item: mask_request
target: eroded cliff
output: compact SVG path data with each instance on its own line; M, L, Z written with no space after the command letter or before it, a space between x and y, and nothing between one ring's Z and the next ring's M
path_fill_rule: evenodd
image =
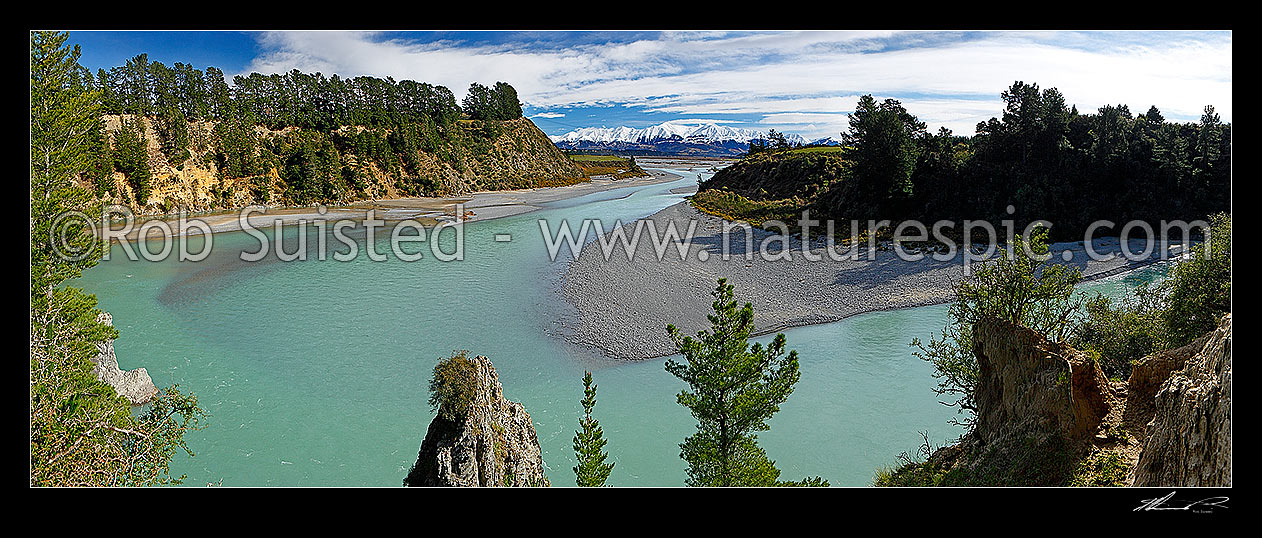
M493 363L484 356L473 357L472 398L465 412L450 419L441 413L431 422L420 448L417 460L404 481L404 486L451 486L474 487L497 486L550 486L545 474L539 442L529 414L521 403L506 400Z
M1200 340L1200 350L1162 384L1153 401L1153 418L1147 425L1143 449L1132 475L1134 486L1194 487L1199 486L1231 486L1231 341L1232 321L1230 313L1223 318L1216 330Z
M909 461L899 468L877 476L879 485L1013 486L1231 486L1231 314L1226 315L1216 330L1183 347L1155 353L1137 361L1129 381L1109 381L1089 354L1048 340L1028 328L997 320L983 320L974 327L974 352L978 366L975 426L957 444L933 450L924 461Z
M502 121L461 120L436 129L423 148L402 144L390 129L349 126L327 132L303 131L292 127L276 131L257 125L245 145L250 165L226 165L233 157L221 146L214 121L189 122L188 153L173 161L164 153L156 122L149 118L112 115L103 119L107 139L115 141L125 119L142 127L150 177L144 185L147 195L141 196L136 181L116 169L103 185L103 201L128 207L140 214L168 213L181 208L194 212L239 208L254 204L278 206L348 203L368 199L389 199L410 196L450 196L480 191L561 186L589 180L583 170L556 147L528 118ZM227 169L244 167L249 171L232 172Z

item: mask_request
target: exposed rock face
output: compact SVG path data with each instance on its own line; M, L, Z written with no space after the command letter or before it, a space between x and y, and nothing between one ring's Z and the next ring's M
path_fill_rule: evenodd
M1127 381L1127 402L1124 420L1129 426L1142 428L1152 421L1155 411L1155 397L1165 382L1176 372L1182 369L1188 361L1199 353L1213 333L1209 333L1186 345L1179 348L1156 352L1141 359L1134 364L1131 374Z
M95 365L94 374L102 381L112 386L119 395L127 399L134 405L139 405L149 402L157 393L157 389L144 367L125 371L119 368L113 347L113 340L97 344L99 352L92 360ZM101 312L98 316L98 321L112 326L112 316L106 312Z
M978 362L979 376L975 398L977 408L976 434L983 443L989 444L1014 435L1056 434L1070 441L1081 441L1091 437L1114 404L1106 376L1086 354L1065 346L1049 342L1033 330L1003 321L985 320L975 325L974 350Z
M1079 461L1089 453L1106 419L1120 414L1120 400L1099 367L1087 354L1047 340L1035 331L1009 322L991 319L978 322L973 329L974 352L978 366L978 377L974 401L977 407L975 427L959 444L938 449L927 460L928 465L941 476L941 485L964 486L1061 486L1070 484Z
M403 482L407 486L550 486L545 474L539 442L529 414L522 404L506 400L494 366L485 356L472 358L476 370L474 398L467 412L458 420L450 420L440 415L433 420L421 445L417 461Z
M582 170L552 143L550 139L527 118L496 122L496 128L488 134L480 122L458 121L441 140L441 147L435 152L420 151L415 155L417 168L411 175L432 179L424 194L430 196L455 195L486 190L498 190L568 185L588 180ZM161 142L153 119L127 115L128 120L144 123L148 158L152 177L148 198L139 201L124 173L115 172L109 203L125 205L142 214L164 213L182 207L191 211L238 208L253 204L271 205L294 203L286 198L287 187L275 166L265 171L262 183L255 176L236 178L226 177L219 169L215 155L218 151L213 133L216 121L189 122L189 134L193 142L188 160L171 163L161 150ZM353 154L348 150L340 155L348 161L358 163L364 172L360 187L343 191L342 198L325 202L344 203L372 199L391 199L418 194L410 191L409 180L396 172L381 168L367 156ZM278 131L256 126L255 133L261 141L276 141L294 131L293 126ZM107 134L112 137L121 129L123 116L107 115L103 118ZM336 131L341 134L363 131L363 127L344 126Z
M1138 463L1133 472L1135 486L1193 487L1198 486L1231 486L1231 315L1227 314L1220 323L1218 329L1197 342L1204 342L1198 353L1162 384L1153 404L1153 418L1146 428L1147 434Z
M984 320L973 327L974 351L979 373L974 400L977 407L975 428L956 445L940 448L928 458L927 465L941 476L942 485L1028 486L1121 485L1177 487L1231 485L1230 383L1231 379L1231 315L1224 317L1218 329L1184 347L1155 353L1137 362L1128 382L1110 383L1087 354L1046 340L1031 329L996 320Z

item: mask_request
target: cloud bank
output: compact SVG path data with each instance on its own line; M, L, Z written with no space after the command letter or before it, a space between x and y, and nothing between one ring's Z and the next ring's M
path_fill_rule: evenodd
M1212 104L1227 122L1231 119L1232 46L1231 33L1135 32L665 32L648 37L601 42L551 35L496 33L489 40L433 39L369 32L269 32L258 36L262 51L247 70L278 74L294 69L346 76L369 75L419 80L447 86L461 98L470 82L508 81L516 87L530 114L543 118L574 117L573 110L611 108L639 111L656 123L666 114L684 120L703 118L759 129L776 128L809 137L834 135L846 128L846 117L861 94L899 99L933 130L943 125L961 134L972 134L976 123L1001 113L1000 93L1017 79L1059 89L1081 110L1090 111L1106 104L1128 104L1135 113L1156 105L1172 120L1198 119L1203 105Z

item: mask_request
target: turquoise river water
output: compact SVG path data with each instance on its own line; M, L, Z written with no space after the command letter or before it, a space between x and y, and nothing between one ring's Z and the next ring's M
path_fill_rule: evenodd
M426 402L428 377L436 360L460 348L492 358L509 399L522 402L533 417L553 486L573 485L572 439L581 410L582 372L591 370L599 387L597 411L615 467L609 483L622 486L682 486L685 475L677 444L695 428L692 417L674 399L682 384L662 369L664 359L630 362L613 361L566 343L555 320L570 313L556 288L567 259L549 262L537 222L599 218L610 224L646 216L685 198L669 190L696 182L693 172L675 170L685 177L675 182L618 189L550 204L538 212L465 224L465 260L444 263L429 255L416 262L368 260L362 248L354 261L278 262L273 254L255 264L241 261L238 254L258 250L258 241L241 232L215 235L212 256L199 262L127 260L118 244L111 256L74 283L94 293L121 333L115 347L122 369L145 367L159 387L175 383L196 394L209 415L205 428L186 437L196 456L177 455L173 474L188 474L187 485L398 486L412 464L433 414ZM898 452L915 450L925 429L936 444L952 440L961 432L949 423L955 411L939 403L928 365L911 355L911 337L925 338L942 329L945 305L868 313L833 323L788 329L787 343L801 355L801 382L759 441L789 479L821 474L835 486L867 486L877 468L891 464ZM1160 270L1147 269L1125 277L1086 284L1083 288L1117 295ZM494 234L513 234L512 242L495 242ZM450 230L443 237L450 252ZM379 245L390 235L378 232Z

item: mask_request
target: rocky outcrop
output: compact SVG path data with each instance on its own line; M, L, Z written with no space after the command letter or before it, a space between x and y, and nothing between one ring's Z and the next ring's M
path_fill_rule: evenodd
M974 397L976 408L975 426L958 444L934 450L923 466L918 464L901 469L891 478L890 485L1000 486L1069 486L1083 458L1090 454L1107 420L1120 415L1121 399L1090 355L1047 339L1031 329L1005 321L986 318L973 327L973 352L979 368ZM933 475L932 485L921 479Z
M1174 373L1184 368L1188 361L1199 353L1213 333L1209 333L1187 345L1174 349L1159 351L1142 358L1134 363L1130 376L1127 380L1127 402L1124 421L1130 429L1138 429L1142 435L1142 429L1153 419L1155 411L1155 398L1159 390Z
M1227 314L1216 330L1199 341L1203 345L1182 367L1163 382L1152 403L1153 420L1147 425L1143 449L1133 473L1133 486L1191 487L1200 486L1231 486L1231 315Z
M113 339L97 344L99 352L92 360L95 366L93 372L100 380L112 386L119 395L127 399L134 405L140 405L148 402L159 392L144 367L126 371L119 368L116 356L113 347ZM106 312L101 312L98 316L97 321L112 326L112 316Z
M933 485L972 486L1009 486L1124 485L1178 487L1231 485L1230 383L1231 379L1231 314L1224 318L1218 329L1183 347L1155 353L1137 361L1128 382L1109 382L1088 354L1049 341L1028 328L997 320L983 320L974 326L973 345L979 373L974 395L976 426L955 445L938 449L924 462L898 469L886 481L891 485L925 485L925 476L933 477Z
M475 368L473 398L465 413L455 419L446 418L440 413L431 423L420 448L417 461L403 482L407 486L550 486L545 474L539 442L529 414L522 404L507 400L492 363L484 355L471 359Z
M1107 378L1088 354L1049 341L1033 330L1004 321L985 320L975 325L974 352L977 359L979 375L975 397L977 408L976 434L984 444L999 442L1014 436L1058 435L1071 442L1086 440L1091 437L1114 405Z

